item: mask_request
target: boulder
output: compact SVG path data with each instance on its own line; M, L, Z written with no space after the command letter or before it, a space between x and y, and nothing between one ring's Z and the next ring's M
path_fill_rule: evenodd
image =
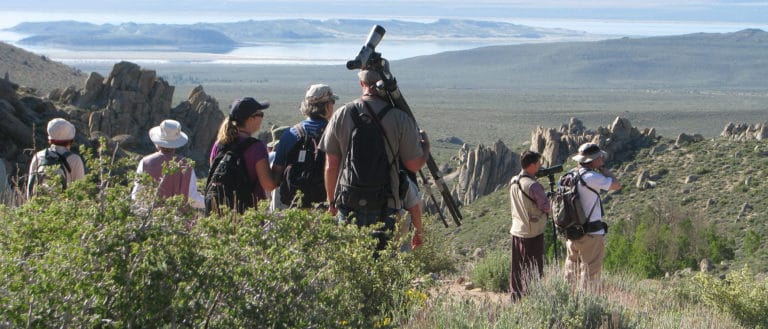
M768 139L768 123L762 123L751 125L744 123L736 123L729 122L724 128L720 135L722 137L735 141L760 140L764 140Z

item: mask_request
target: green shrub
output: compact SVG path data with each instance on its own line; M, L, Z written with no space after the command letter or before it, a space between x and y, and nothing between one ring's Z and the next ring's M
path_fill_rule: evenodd
M0 218L4 219L0 235L0 326L9 327L204 327L215 328L254 327L295 328L320 327L390 327L395 319L406 317L409 310L419 307L421 293L410 286L419 266L410 253L385 252L377 259L373 258L373 241L368 230L350 226L340 226L328 214L294 210L273 214L258 211L207 217L185 205L181 197L152 201L148 211L134 213L129 196L131 176L115 177L110 174L119 170L97 157L88 161L101 165L65 192L54 196L41 195L18 207L0 206Z
M475 266L471 274L471 279L474 284L483 288L486 290L496 292L509 292L509 281L511 261L510 253L495 251L483 258Z
M438 224L433 216L427 215L422 218L423 222L423 234L424 244L419 248L411 252L416 265L420 267L420 272L429 273L446 273L455 272L459 257L456 253L447 235L443 233L444 228L442 223ZM405 243L412 238L408 236Z
M746 255L751 256L755 255L761 247L762 243L762 238L760 234L751 229L748 230L744 239L743 245L743 249Z
M697 274L694 279L699 285L699 291L705 304L726 312L738 320L743 326L751 328L768 328L768 292L768 280L764 278L758 278L752 274L748 267L744 267L741 271L732 271L722 280L704 273Z
M605 262L606 269L619 272L626 271L645 278L658 277L665 273L696 266L701 259L707 258L714 262L733 259L735 242L717 230L714 223L707 225L699 213L690 209L672 206L670 201L661 201L647 207L635 217L634 221L620 221L612 225L608 239Z

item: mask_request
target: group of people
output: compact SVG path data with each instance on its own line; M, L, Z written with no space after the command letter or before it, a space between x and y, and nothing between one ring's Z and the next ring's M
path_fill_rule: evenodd
M207 184L225 154L233 154L243 169L240 182L250 190L247 196L227 205L240 212L250 207L257 207L260 200L272 199L274 210L289 207L312 208L322 207L338 218L339 222L373 227L381 250L393 236L397 220L403 212L408 211L415 233L409 248L417 248L422 244L421 199L412 177L402 181L402 172L411 173L410 177L425 164L429 151L429 141L426 135L406 113L392 107L389 100L375 87L381 76L375 71L361 70L358 75L362 96L334 110L335 102L339 99L328 85L316 84L309 86L299 108L305 119L289 129L269 145L253 137L261 128L265 113L270 106L269 101L259 101L252 97L245 97L235 100L230 107L230 112L222 122L209 156L210 171ZM176 150L189 142L178 121L168 119L150 129L149 136L157 151L142 158L135 172L148 174L157 184L157 189L147 189L147 180L137 178L131 193L132 199L139 204L144 200L182 195L193 208L208 210L218 200L211 200L207 190L201 194L197 187L197 178L189 160L177 154ZM39 152L33 159L30 168L30 178L39 171L45 158L54 156L65 160L64 185L85 176L82 158L69 151L75 136L75 126L63 119L53 119L48 126L50 148ZM368 175L385 177L379 186L359 186L369 182L353 180L349 177L367 174L368 165L351 155L353 140L358 150L373 147L378 144L386 145L382 153L387 172L381 176L373 170ZM319 173L308 187L299 187L287 181L300 174L295 170L311 160ZM348 198L363 190L377 189L375 196L364 204ZM41 183L30 180L28 189L30 198ZM376 126L362 126L357 123L361 117L367 122L376 121ZM167 171L170 163L177 170ZM371 204L381 204L378 208L371 208ZM358 136L370 136L364 140Z
M399 213L407 209L415 232L410 248L422 245L421 199L412 176L426 163L430 149L429 139L408 114L395 108L376 86L382 78L377 71L361 70L358 75L362 96L334 110L335 102L339 99L328 85L316 84L309 87L299 108L305 119L287 130L273 143L272 156L266 144L252 137L261 127L269 102L246 97L234 101L227 117L223 120L209 158L212 172L226 152L234 150L244 168L242 180L247 184L249 197L244 197L240 206L254 207L270 193L280 187L280 193L271 194L275 210L290 207L310 208L321 204L342 223L371 227L378 240L377 250L385 247L394 232ZM535 177L542 165L541 154L526 150L520 157L522 171L510 181L512 253L511 259L510 289L513 301L526 294L528 280L543 275L544 232L551 211L547 193ZM595 209L588 218L590 230L581 238L566 241L565 275L568 281L585 287L600 279L605 250L606 225L602 225L603 211L599 191L617 190L622 187L610 170L604 167L607 154L594 142L581 145L574 158L581 180L577 186L583 209ZM158 185L153 195L162 198L181 194L193 208L205 209L209 200L197 190L197 176L188 161L175 153L189 141L177 120L165 120L149 131L149 136L158 151L141 158L136 173L148 173ZM30 198L42 184L31 178L41 176L42 168L50 164L63 175L61 181L63 187L85 176L81 157L69 151L75 137L75 127L68 121L58 118L49 122L47 128L50 147L35 154L31 163L27 193ZM296 174L293 169L311 161L319 174L297 196L296 185L289 186L288 176ZM130 196L137 201L144 188L142 182L137 180ZM179 169L172 173L163 172L168 163L175 163Z
M578 238L566 239L565 279L575 287L586 289L598 289L605 252L605 236L608 226L602 222L604 214L599 191L619 190L621 186L620 182L609 169L604 166L608 154L595 143L585 143L580 146L576 155L571 158L579 164L574 170L582 178L575 184L579 195L582 209L595 209L588 214L587 222L584 226L586 234ZM536 179L536 173L542 168L541 154L533 151L526 151L521 154L521 172L510 181L510 191L512 225L510 231L512 238L511 267L509 284L512 300L517 300L526 294L528 282L543 275L544 233L549 216L552 210L544 187Z

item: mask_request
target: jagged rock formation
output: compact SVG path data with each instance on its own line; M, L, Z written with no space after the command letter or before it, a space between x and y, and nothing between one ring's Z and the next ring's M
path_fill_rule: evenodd
M471 149L466 144L460 149L459 159L460 165L457 176L457 180L452 193L461 204L468 204L480 197L491 193L507 185L511 178L520 171L519 156L513 152L501 141L497 141L491 148L480 145L476 149Z
M110 148L119 142L120 148L143 154L151 153L155 148L149 139L148 130L166 118L178 120L189 137L189 143L178 152L190 157L198 163L198 168L206 168L207 156L214 141L219 127L224 118L217 101L205 93L200 85L192 90L187 100L172 109L171 105L174 89L152 70L144 70L134 63L122 62L115 65L106 79L96 73L92 73L81 90L71 87L51 91L46 99L38 98L34 93L5 79L0 80L0 158L4 159L9 174L24 175L34 150L38 150L47 146L46 124L49 120L56 117L62 117L72 122L76 127L77 133L74 144L93 147L98 137L107 137Z
M129 135L135 138L136 151L144 153L152 150L152 144L148 136L148 130L165 119L173 119L181 122L183 131L189 136L189 143L180 151L198 162L205 162L220 124L224 117L216 100L206 94L200 85L191 91L187 101L182 102L176 108L170 108L175 88L157 76L155 71L142 69L136 64L128 62L116 63L106 80L96 72L91 74L82 90L69 89L51 92L50 99L72 105L88 111L87 130L91 136L100 135L111 137Z
M720 136L728 139L729 140L739 141L756 140L764 140L768 139L768 124L762 123L751 125L743 123L735 124L731 122L726 125L720 135Z
M579 119L572 118L569 123L557 129L539 127L532 132L530 149L542 153L545 166L561 164L567 161L571 155L575 154L580 144L587 142L596 142L609 153L609 162L624 162L632 159L634 154L639 148L651 145L656 141L655 129L645 129L641 131L631 126L629 120L617 116L610 128L599 127L596 131L587 130ZM454 196L463 204L468 204L480 197L506 186L512 177L520 172L519 155L512 152L499 140L490 149L482 145L472 150L465 144L459 152L459 169L453 191ZM646 177L638 179L638 184L642 184L644 188L652 188L656 183Z
M595 131L587 130L579 119L572 118L568 124L564 124L558 129L539 127L532 132L530 149L543 154L543 161L545 166L555 165L565 163L571 155L577 154L578 146L589 141L595 143L608 152L608 162L624 162L631 159L633 154L640 148L653 144L656 137L655 129L647 128L641 131L631 125L627 118L616 117L610 128L600 127Z

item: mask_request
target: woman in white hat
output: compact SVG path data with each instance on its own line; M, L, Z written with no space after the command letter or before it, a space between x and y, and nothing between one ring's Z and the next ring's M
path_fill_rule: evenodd
M149 134L150 139L155 145L157 152L153 153L142 158L137 167L137 174L147 173L159 184L157 194L161 198L166 198L177 195L183 195L188 201L192 207L200 209L204 208L204 199L197 189L197 179L194 170L186 159L175 154L177 149L185 145L188 141L187 135L181 131L181 126L179 122L174 120L164 120L157 126L150 129ZM150 198L155 195L154 191L147 195L141 195L143 187L137 179L131 194L132 201L142 198ZM176 162L179 166L179 170L171 174L163 175L163 166L170 162Z
M27 198L32 197L36 192L37 187L41 185L46 185L43 178L51 175L45 169L49 168L63 176L61 180L63 190L71 183L84 177L85 166L82 158L69 150L72 145L76 134L75 126L67 120L60 118L55 118L48 122L47 129L49 148L37 152L31 160L27 185Z

